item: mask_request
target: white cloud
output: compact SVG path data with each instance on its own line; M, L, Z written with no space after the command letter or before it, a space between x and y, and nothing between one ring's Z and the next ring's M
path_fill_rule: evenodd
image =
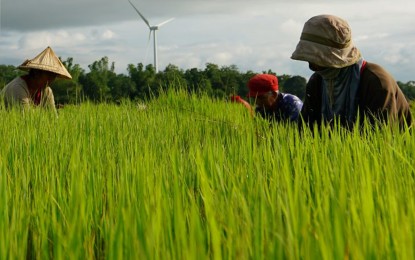
M102 33L101 38L106 40L111 39L113 39L115 37L115 33L110 30L106 30Z
M208 62L215 63L217 63L221 65L228 64L230 64L233 56L232 53L228 52L221 51L223 52L218 52L213 55L212 59L208 59Z
M304 24L304 23L297 21L293 19L288 19L280 25L280 30L284 33L288 35L299 36Z

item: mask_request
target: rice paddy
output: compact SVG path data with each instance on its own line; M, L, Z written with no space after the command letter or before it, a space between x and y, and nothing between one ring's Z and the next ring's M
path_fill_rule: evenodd
M59 109L59 116L39 110L25 112L0 110L0 144L0 259L269 259L415 259L415 137L409 129L402 131L388 127L356 129L350 132L340 128L306 131L289 124L270 124L259 118L252 119L243 106L209 98L203 95L189 95L181 91L171 91L145 104L146 108L127 102L120 105L86 104Z

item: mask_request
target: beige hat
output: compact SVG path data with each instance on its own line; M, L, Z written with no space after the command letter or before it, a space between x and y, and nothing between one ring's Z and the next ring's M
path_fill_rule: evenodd
M311 18L305 23L300 40L294 52L291 57L292 59L306 61L318 65L322 67L341 68L354 64L359 60L361 56L360 52L352 42L351 29L347 22L343 19L332 15L319 15Z
M48 47L33 59L24 61L18 68L24 70L37 69L51 72L56 73L59 77L69 79L73 79L65 67L50 47Z

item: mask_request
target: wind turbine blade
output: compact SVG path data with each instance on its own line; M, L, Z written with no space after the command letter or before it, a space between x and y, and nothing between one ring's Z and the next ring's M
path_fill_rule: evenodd
M149 28L151 27L149 22L148 21L139 11L132 3L130 0L128 0L131 5L136 11L143 20L147 25Z
M148 42L150 42L151 38L151 33L152 31L151 30L149 31Z
M176 18L172 18L170 19L165 21L157 25L157 27L160 27L165 24L175 19Z
M150 29L149 34L148 41L147 41L145 54L144 63L145 64L146 64L148 55L149 44L151 39L151 35L152 31Z

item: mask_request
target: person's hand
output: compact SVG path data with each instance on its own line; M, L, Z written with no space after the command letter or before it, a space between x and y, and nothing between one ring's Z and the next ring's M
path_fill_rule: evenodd
M245 106L253 117L254 113L254 112L252 108L248 102L240 97L239 95L234 95L230 97L231 101L231 102L238 103L239 103Z
M231 98L231 102L243 103L243 99L238 95L232 95Z

